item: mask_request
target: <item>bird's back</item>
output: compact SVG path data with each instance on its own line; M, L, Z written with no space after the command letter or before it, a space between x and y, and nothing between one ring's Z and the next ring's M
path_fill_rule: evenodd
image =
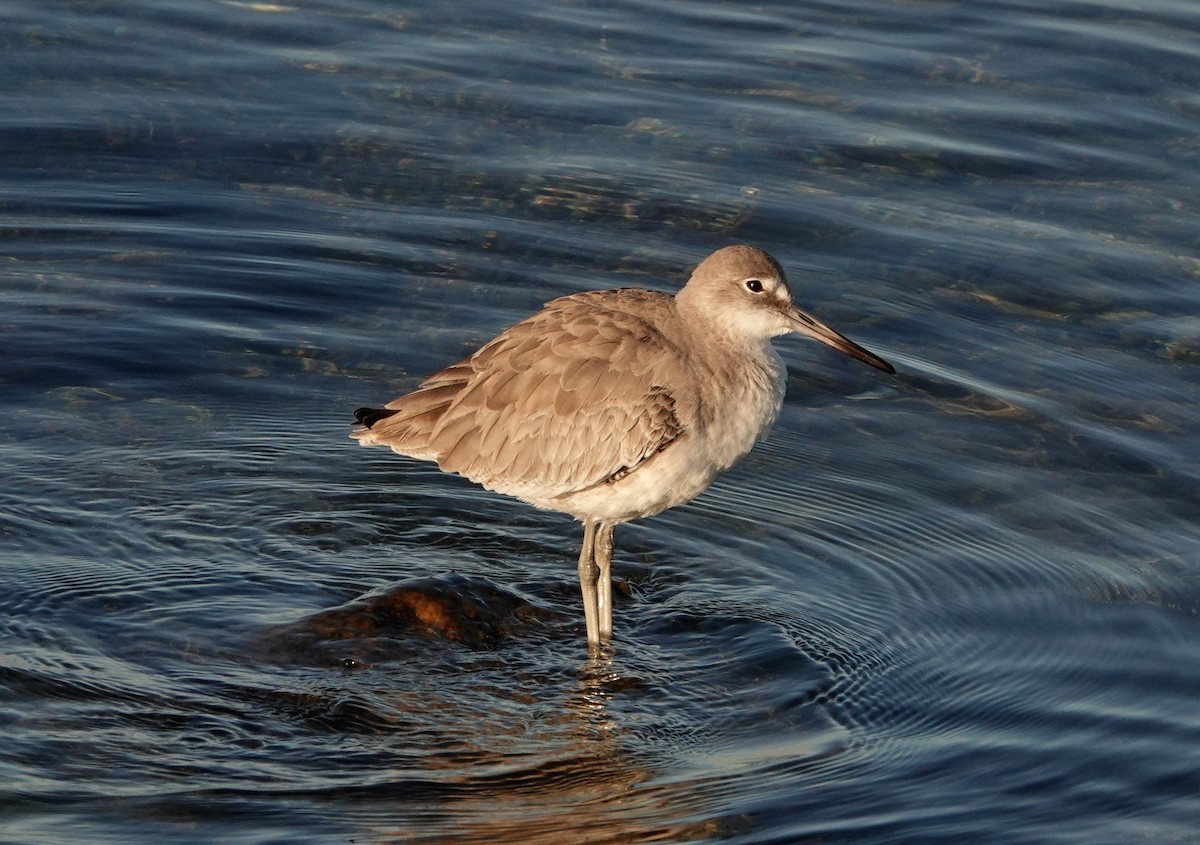
M501 333L470 357L426 379L417 390L388 403L385 410L360 420L371 426L354 433L364 444L383 444L412 457L436 461L443 470L458 473L488 487L546 507L555 507L554 501L624 477L668 447L685 431L696 411L694 400L677 395L679 368L688 366L678 342L678 317L672 297L651 291L624 289L576 294L549 302L543 310Z

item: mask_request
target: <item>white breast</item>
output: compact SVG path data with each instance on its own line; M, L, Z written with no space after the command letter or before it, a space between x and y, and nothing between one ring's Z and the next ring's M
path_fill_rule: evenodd
M707 390L702 391L701 415L682 437L661 453L620 480L548 502L525 498L536 506L565 511L579 518L596 519L618 522L654 514L689 501L705 490L715 478L735 464L768 432L778 414L784 393L785 371L781 360L767 341L761 347L738 359L733 371L724 373L716 383L720 384L721 398Z

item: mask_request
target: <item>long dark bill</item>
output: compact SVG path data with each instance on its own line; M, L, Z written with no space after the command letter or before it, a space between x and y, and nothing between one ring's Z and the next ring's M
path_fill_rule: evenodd
M805 335L849 356L857 359L890 374L895 374L895 368L886 361L803 311L793 308L791 314L794 330L798 333Z

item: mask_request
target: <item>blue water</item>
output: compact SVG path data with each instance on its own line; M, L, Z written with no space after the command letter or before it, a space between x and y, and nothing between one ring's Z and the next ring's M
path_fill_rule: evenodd
M281 4L194 2L9 3L0 42L0 841L13 843L308 842L1164 843L1200 841L1200 9L1192 2L698 4L686 3ZM704 254L733 242L756 243L782 261L800 304L898 366L891 378L798 338L777 342L791 375L784 409L772 436L695 503L617 530L615 648L588 660L575 573L578 526L348 438L352 408L388 400L560 294L610 286L675 289Z

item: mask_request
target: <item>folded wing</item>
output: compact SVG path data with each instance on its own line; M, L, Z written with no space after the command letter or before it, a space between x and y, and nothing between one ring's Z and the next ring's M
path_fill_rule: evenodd
M517 495L560 496L623 477L685 435L665 373L679 364L673 344L642 315L673 307L669 297L647 291L621 290L580 294L555 300L542 311L502 333L469 358L426 379L416 391L387 404L386 411L361 410L359 420L369 427L354 433L365 444L379 443L416 458L435 460L443 470L458 473L491 488Z

